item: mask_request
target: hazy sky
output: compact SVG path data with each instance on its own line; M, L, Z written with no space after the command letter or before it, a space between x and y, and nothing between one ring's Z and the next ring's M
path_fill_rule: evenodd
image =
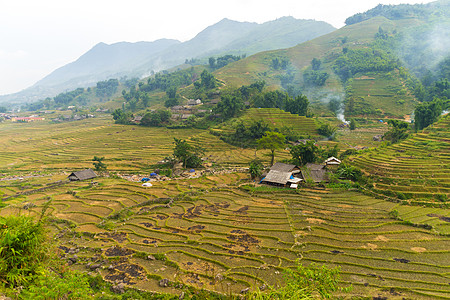
M234 20L260 23L285 16L292 16L298 19L312 19L325 21L338 28L343 26L346 18L356 13L365 11L379 4L426 3L432 1L396 0L229 0L224 1L208 0L51 0L0 0L0 95L19 91L30 86L57 68L75 60L99 42L112 43L123 41L133 42L140 41L152 41L162 38L169 38L184 41L191 39L203 29L225 18Z

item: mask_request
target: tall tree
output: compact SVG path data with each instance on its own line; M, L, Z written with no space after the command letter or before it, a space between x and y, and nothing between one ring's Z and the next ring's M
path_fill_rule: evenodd
M94 158L92 159L94 167L96 171L106 171L107 167L105 163L102 161L106 158L104 157L100 157L94 156Z
M442 101L439 99L434 100L434 101L426 103L422 103L417 106L415 110L415 130L421 130L426 127L430 125L436 121L442 112Z
M298 145L291 147L290 152L292 159L293 163L297 165L304 165L307 163L311 163L315 161L317 157L319 150L319 148L315 145L314 141L307 141L305 144L301 143Z
M217 104L213 111L217 114L221 114L221 115L223 119L227 119L236 116L238 112L242 110L244 106L240 94L236 94L232 95L225 95L221 97L221 101Z
M313 58L312 63L311 61L312 69L316 71L320 69L321 64L321 60L316 58Z
M288 98L285 105L285 110L293 114L297 114L301 116L306 116L307 114L309 102L306 96L304 95L299 95L293 99L292 98Z
M204 152L204 149L198 146L192 145L185 140L174 138L174 142L175 146L173 150L173 156L182 162L183 167L191 168L200 166L202 163L201 156Z
M258 148L263 149L269 149L271 152L270 157L271 155L271 164L272 166L274 162L275 152L276 150L284 147L286 139L284 135L280 133L276 132L266 132L265 136L260 139L257 141L258 145Z
M391 127L389 131L387 131L384 135L384 139L390 141L392 142L390 143L395 143L408 137L408 131L409 123L399 120L391 119L387 121L390 126Z

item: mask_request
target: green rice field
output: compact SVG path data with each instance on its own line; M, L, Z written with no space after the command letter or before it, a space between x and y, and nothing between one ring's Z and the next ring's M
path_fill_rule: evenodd
M407 139L399 143L386 147L376 149L350 158L352 164L362 169L366 175L374 177L374 191L420 204L434 203L435 205L448 203L450 196L450 118L447 114L442 120Z

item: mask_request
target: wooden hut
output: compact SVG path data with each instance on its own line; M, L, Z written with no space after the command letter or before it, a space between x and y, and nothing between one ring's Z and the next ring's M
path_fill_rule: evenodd
M78 181L90 179L98 177L92 169L86 169L84 170L78 171L71 173L68 177L69 180L72 181Z
M325 165L319 164L308 163L305 167L303 167L301 172L304 179L307 180L307 179L311 180L316 183L318 183L329 180L327 179Z
M275 163L271 168L267 175L261 180L262 183L279 186L287 187L298 183L304 179L293 176L300 173L300 169L295 165L280 163Z

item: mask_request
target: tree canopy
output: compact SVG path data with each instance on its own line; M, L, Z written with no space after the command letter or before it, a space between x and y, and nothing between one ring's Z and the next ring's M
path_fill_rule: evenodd
M320 149L316 146L314 141L306 141L306 143L300 143L297 145L291 147L290 152L290 153L292 157L292 162L297 165L301 166L306 164L307 163L313 163L316 159L318 155Z
M174 143L175 145L173 151L173 156L182 162L184 168L192 168L201 166L202 162L201 157L204 153L204 149L202 147L190 144L185 140L174 138Z
M442 106L443 102L439 99L429 102L425 102L418 105L415 110L415 118L414 122L415 130L421 130L435 122L442 113Z
M269 149L271 152L270 157L271 155L271 165L273 165L274 161L275 154L275 150L279 149L284 147L286 139L284 135L280 133L276 132L266 132L265 136L264 136L257 141L258 145L258 148L263 149Z

